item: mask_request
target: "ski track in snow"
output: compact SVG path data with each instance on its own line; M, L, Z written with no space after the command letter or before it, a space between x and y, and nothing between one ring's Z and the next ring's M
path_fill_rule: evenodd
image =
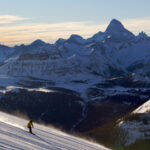
M87 141L80 138L74 137L65 133L62 132L55 129L50 128L37 124L34 123L33 133L34 131L35 135L28 133L28 129L27 129L26 125L29 121L1 112L0 113L0 150L110 150L100 145Z

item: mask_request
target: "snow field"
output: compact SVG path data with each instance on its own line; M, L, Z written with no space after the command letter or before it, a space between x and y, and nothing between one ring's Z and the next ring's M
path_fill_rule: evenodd
M33 131L35 135L28 133L28 129L27 129L26 125L28 122L27 120L21 119L11 115L5 114L7 113L0 112L0 149L3 150L9 150L7 149L14 150L108 150L108 149L104 147L94 143L75 137L72 136L62 132L55 129L50 128L34 123L34 126Z

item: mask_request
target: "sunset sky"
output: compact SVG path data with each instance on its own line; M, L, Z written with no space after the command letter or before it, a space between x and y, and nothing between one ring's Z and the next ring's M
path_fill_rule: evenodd
M27 44L37 39L44 40L46 42L53 43L59 38L68 38L72 34L78 34L86 38L91 36L99 31L104 31L111 20L115 18L119 20L123 23L125 27L137 35L141 31L143 31L150 35L150 0L125 0L127 1L119 0L25 0L27 1L19 0L6 0L4 1L0 0L0 44L11 45Z

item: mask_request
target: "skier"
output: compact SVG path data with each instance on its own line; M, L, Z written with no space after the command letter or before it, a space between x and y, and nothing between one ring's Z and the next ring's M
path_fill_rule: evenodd
M33 126L34 128L33 123L33 122L34 121L30 120L27 125L28 129L29 127L29 131L32 135L33 134L32 131Z

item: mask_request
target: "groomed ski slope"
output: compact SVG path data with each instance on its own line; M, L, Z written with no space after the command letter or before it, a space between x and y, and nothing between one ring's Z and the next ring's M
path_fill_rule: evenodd
M34 123L34 126L33 131L36 135L29 134L26 125L28 121L2 112L0 112L0 150L110 150L106 148L97 144L75 137L69 135L58 130L43 126L44 125L39 125Z

